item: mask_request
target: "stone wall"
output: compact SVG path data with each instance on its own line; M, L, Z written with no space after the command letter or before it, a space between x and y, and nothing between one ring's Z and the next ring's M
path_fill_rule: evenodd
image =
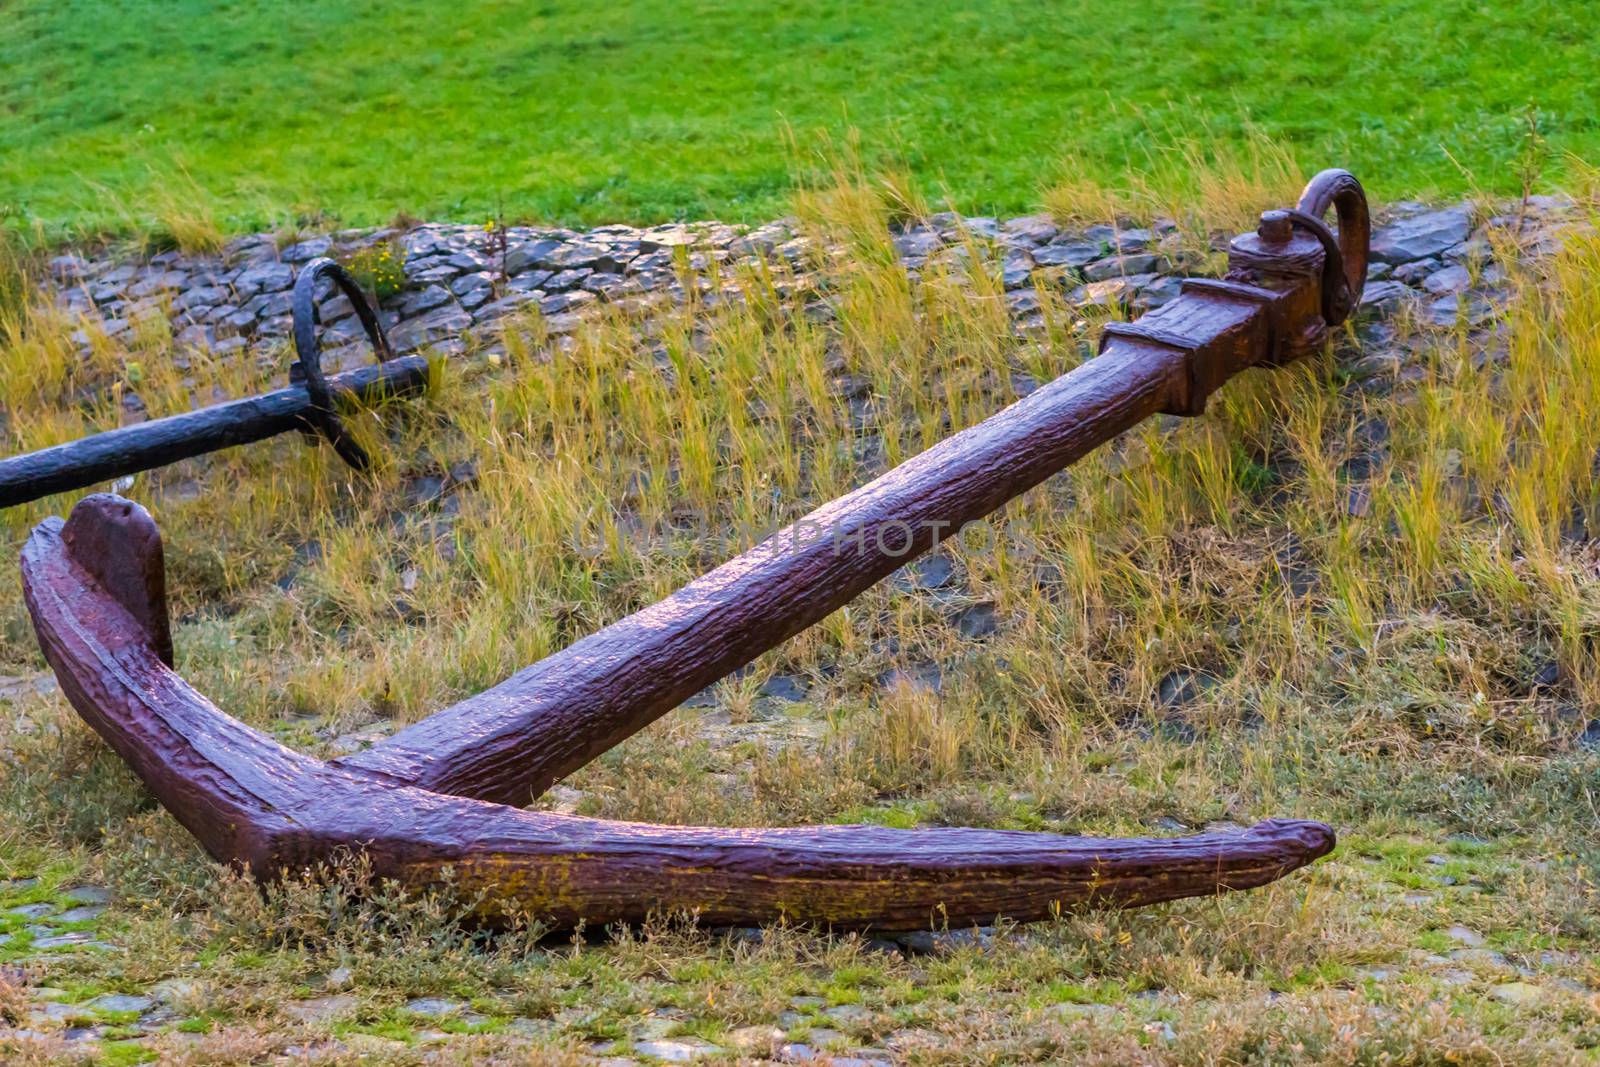
M290 334L290 292L298 267L319 256L343 257L388 241L403 254L405 288L382 302L381 317L397 350L462 351L468 336L513 311L538 307L551 334L569 333L592 308L612 304L643 311L659 301L682 301L691 285L710 301L738 296L737 267L765 262L786 291L811 284L818 253L787 219L752 228L713 222L635 228L611 224L586 231L510 227L501 250L492 231L470 225L426 224L409 229L347 230L282 246L269 233L237 237L215 256L165 252L138 262L72 251L49 261L54 300L85 320L76 340L87 350L94 330L115 338L143 315L166 316L179 347L226 352L276 348ZM1187 249L1174 225L1061 227L1040 215L1001 220L944 213L899 229L892 237L903 264L913 274L939 258L967 257L974 247L1001 281L1017 328L1042 326L1041 293L1054 290L1079 309L1122 305L1135 314L1175 297L1182 277L1220 259ZM1487 232L1496 227L1514 237L1519 254L1544 255L1558 247L1556 229L1570 222L1571 202L1555 198L1536 198L1490 218L1466 205L1432 208L1418 204L1393 205L1374 234L1372 271L1362 305L1385 312L1410 303L1422 322L1479 325L1491 316L1505 276ZM331 293L319 304L329 369L342 369L370 358L349 301ZM1395 359L1380 335L1370 366L1379 370Z

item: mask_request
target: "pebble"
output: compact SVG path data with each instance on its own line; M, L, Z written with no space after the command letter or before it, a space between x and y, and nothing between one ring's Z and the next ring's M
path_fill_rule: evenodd
M1553 688L1561 681L1561 669L1559 663L1553 659L1547 659L1542 662L1534 669L1529 680L1529 689L1535 691Z
M696 1038L674 1038L640 1041L634 1042L632 1048L635 1053L667 1062L687 1062L711 1056L720 1055L723 1051L720 1047Z
M736 1052L748 1054L769 1055L774 1051L784 1035L783 1029L768 1025L753 1025L736 1029L725 1035L727 1045Z
M152 986L149 991L156 1000L165 1005L181 1004L196 1000L203 994L205 986L200 982L192 979L175 978L161 981Z
M954 624L962 637L972 641L992 635L999 627L995 604L987 602L983 602L971 606L958 613L954 618Z
M327 1021L353 1012L359 1004L358 998L349 994L335 994L326 996L287 1002L282 1006L285 1013L303 1022L314 1023Z
M1443 265L1441 260L1435 257L1429 257L1423 259L1403 264L1393 268L1391 275L1394 279L1410 286L1416 286L1423 282L1426 278L1440 269Z
M84 885L69 889L62 894L64 898L78 904L109 904L113 898L110 890L103 887L90 885Z
M280 292L292 287L295 271L286 263L270 263L243 271L234 282L234 289L240 296Z
M914 931L886 934L886 937L899 943L911 952L927 954L967 947L986 947L993 941L993 928L979 927L940 931Z
M1154 280L1141 289L1136 300L1136 306L1142 311L1149 310L1165 305L1182 294L1183 278L1172 275L1158 275Z
M449 998L426 997L409 1000L404 1006L405 1010L413 1014L435 1018L444 1018L456 1015L463 1011L465 1005L461 1001Z
M1075 296L1080 307L1098 309L1114 309L1129 307L1140 289L1154 279L1154 275L1142 274L1091 282L1082 287Z
M33 947L39 949L52 949L72 946L105 947L101 942L95 941L90 933L81 931L76 931L58 935L36 938L32 943Z
M1435 326L1448 327L1463 325L1469 328L1480 326L1494 316L1498 310L1495 303L1482 293L1461 293L1443 296L1427 305L1426 313L1428 318Z
M1423 281L1423 288L1436 295L1453 294L1463 292L1471 286L1471 275L1465 267L1458 265L1452 265L1428 275Z
M936 590L947 586L955 579L955 567L950 558L942 553L935 553L903 566L891 579L901 589L913 589Z
M688 1016L682 1010L669 1008L659 1008L632 1027L632 1035L635 1039L648 1040L665 1037L677 1030Z
M943 692L943 668L934 662L904 667L894 667L882 673L877 680L879 686L889 691L902 687L915 691L929 692L937 694Z
M1600 719L1591 719L1576 741L1579 747L1591 752L1600 752Z
M793 1063L820 1062L829 1067L881 1067L893 1057L885 1052L872 1056L864 1055L868 1050L857 1049L849 1053L834 1051L823 1052L812 1043L793 1042L780 1046L776 1054L780 1061Z
M865 1023L873 1017L873 1013L860 1005L854 1003L838 1005L824 1010L822 1014L833 1021L847 1025L856 1025Z
M1170 264L1164 257L1150 254L1125 254L1107 257L1087 265L1081 273L1087 282L1097 282L1111 279L1158 273L1170 268Z
M38 1017L36 1021L63 1020L81 1014L83 1009L78 1005L60 1002L68 995L66 991L50 988L47 995L46 988L32 990L35 997L44 1002L41 1006L33 1009L33 1013Z
M106 994L98 997L88 1002L87 1006L94 1009L110 1012L145 1012L157 1005L155 999L144 995L120 994Z
M1490 989L1490 994L1497 1000L1510 1005L1522 1007L1538 1006L1546 997L1544 990L1533 984L1522 982L1510 982L1496 985Z
M1049 1010L1054 1014L1066 1018L1107 1018L1115 1015L1119 1010L1115 1005L1100 1003L1063 1002L1051 1006Z
M412 319L407 320L389 333L389 339L397 352L410 352L452 338L471 327L473 320L471 315L453 304L447 303Z
M1008 219L1001 224L1001 229L1006 238L1013 239L1032 245L1042 244L1051 240L1060 232L1059 228L1048 215L1031 215Z
M1187 668L1178 668L1169 672L1158 681L1155 701L1158 707L1166 709L1175 709L1194 702L1218 684L1218 680L1208 673Z
M1472 228L1471 214L1466 207L1455 207L1413 215L1377 229L1372 234L1370 253L1372 259L1391 264L1408 263L1441 253L1466 239Z
M1463 948L1450 951L1447 958L1454 962L1472 964L1491 970L1506 972L1514 970L1504 955L1496 951L1484 948Z
M761 687L760 695L788 702L801 702L806 700L808 691L803 680L789 675L776 675Z
M1414 290L1400 281L1369 281L1363 290L1359 308L1379 312L1390 312L1399 307L1402 302L1416 294Z
M413 317L451 303L451 292L439 285L431 285L419 292L409 294L402 303L400 309L402 316Z
M1366 485L1353 485L1349 487L1346 504L1346 514L1354 518L1362 518L1370 513L1372 504L1371 490Z
M557 813L570 815L576 813L580 805L587 795L585 792L565 785L558 784L549 788L544 795L543 799L548 809Z
M1043 267L1054 267L1081 268L1101 257L1103 253L1101 246L1092 243L1079 242L1075 243L1055 243L1034 250L1032 254L1036 265Z
M329 236L316 237L293 244L283 249L280 254L284 263L302 263L327 254L331 250L332 241Z

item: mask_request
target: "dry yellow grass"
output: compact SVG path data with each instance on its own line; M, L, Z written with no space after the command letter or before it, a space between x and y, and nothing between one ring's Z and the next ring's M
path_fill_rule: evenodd
M1600 242L1581 236L1543 274L1516 279L1518 299L1495 337L1419 336L1427 373L1388 392L1348 388L1334 355L1238 380L1202 419L1142 427L947 546L949 583L887 582L718 688L719 708L680 710L566 782L582 812L669 821L963 823L1113 834L1289 813L1335 821L1344 841L1336 858L1264 892L1125 915L1071 916L936 956L886 956L861 939L772 929L758 945L664 922L599 943L480 942L454 927L448 904L373 896L357 872L260 893L208 864L56 696L14 702L0 777L0 867L45 876L19 903L82 877L106 878L124 895L101 933L131 951L52 962L49 982L93 990L201 974L207 991L185 1013L204 1042L158 1041L195 1062L245 1062L285 1043L337 1036L419 1040L405 998L443 993L468 1000L494 1031L515 1015L550 1021L540 1046L557 1059L627 1035L649 1011L670 1007L678 1031L726 1045L738 1028L774 1022L799 994L866 1012L844 1023L804 1006L788 1035L839 1028L851 1046L890 1042L908 1062L1304 1063L1579 1063L1597 1043L1596 757L1575 745L1599 698L1595 549L1571 531L1600 501L1592 452L1600 430ZM426 403L391 406L355 424L381 462L372 477L354 477L326 452L289 438L140 476L127 493L151 506L165 532L182 670L223 707L301 747L326 752L334 735L415 719L657 598L803 512L1012 401L1024 379L1059 375L1085 357L1092 327L1056 303L1043 336L1013 338L996 283L980 271L930 269L915 288L895 268L885 219L919 204L913 192L848 168L797 204L808 233L848 250L821 291L789 296L768 272L715 280L743 290L743 302L698 299L647 326L614 313L560 346L529 320L446 367ZM268 386L283 363L171 363L154 325L129 343L101 338L80 365L49 317L0 327L0 393L9 448L32 448L118 421L119 389L136 388L153 415ZM338 966L353 968L358 1004L339 1026L303 1025L282 1014L284 1000L319 995ZM0 571L1 672L39 669L12 568ZM1283 201L1284 160L1269 156L1221 169L1238 211ZM0 516L12 546L65 496ZM1502 955L1450 958L1453 926L1471 927ZM804 702L777 707L760 686L779 673L806 685ZM978 604L993 608L995 633L964 639L954 621ZM1166 708L1156 696L1186 676L1194 699ZM1495 991L1513 979L1538 987L1538 998L1509 1001ZM1365 515L1347 506L1357 484L1371 494ZM411 1063L420 1044L381 1053Z

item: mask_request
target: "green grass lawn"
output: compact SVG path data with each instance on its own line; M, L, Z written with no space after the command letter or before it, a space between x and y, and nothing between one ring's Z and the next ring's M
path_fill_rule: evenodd
M1311 0L1185 0L1156 4L990 0L967 4L809 2L482 0L445 4L416 0L226 3L174 0L9 0L0 13L0 215L50 232L129 227L198 196L226 231L282 222L293 213L368 224L404 211L431 218L479 219L493 213L574 223L690 216L750 220L783 212L786 192L825 140L859 129L869 164L899 164L968 211L1029 209L1064 159L1113 179L1146 166L1150 152L1187 135L1239 145L1257 128L1311 165L1347 164L1384 197L1460 191L1472 183L1511 192L1530 105L1552 150L1592 155L1600 136L1592 39L1582 2L1555 0L1400 0L1335 6Z

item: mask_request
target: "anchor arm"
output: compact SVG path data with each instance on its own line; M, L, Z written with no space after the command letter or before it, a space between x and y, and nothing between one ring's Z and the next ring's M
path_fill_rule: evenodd
M1208 834L1176 839L1089 839L1038 833L965 829L895 830L866 826L734 829L625 823L534 812L409 787L297 754L221 712L171 669L155 637L165 619L159 535L147 511L121 498L100 494L81 501L66 524L50 519L36 529L21 553L25 596L40 643L70 702L217 860L241 864L262 878L331 861L353 849L369 856L375 874L415 888L449 883L478 904L477 918L491 924L530 914L561 927L584 922L640 921L655 913L685 911L713 924L744 924L782 919L851 928L1042 919L1075 906L1133 906L1266 884L1332 850L1333 831L1315 822L1266 821L1241 834ZM137 565L141 581L117 581L101 556L73 548L118 545L117 569Z

